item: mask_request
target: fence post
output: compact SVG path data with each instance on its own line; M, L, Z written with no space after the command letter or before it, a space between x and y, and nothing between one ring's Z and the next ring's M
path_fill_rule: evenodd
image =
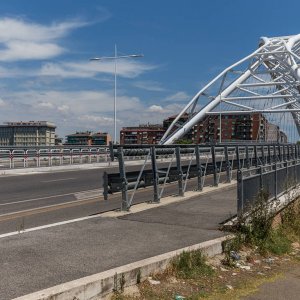
M272 161L276 163L277 163L278 159L277 161L277 152L276 148L277 150L276 145L273 145L273 156Z
M261 146L261 150L262 160L262 164L265 165L265 159L264 146Z
M273 161L272 159L271 152L271 147L272 146L268 145L268 150L269 164L271 165Z
M152 167L153 181L153 185L154 195L153 202L158 203L160 202L159 195L158 187L158 183L159 179L157 169L156 154L156 150L154 146L152 146L151 149L151 159Z
M183 185L183 174L181 164L180 149L181 148L177 146L175 152L176 150L176 159L178 175L178 182L179 196L184 196Z
M249 153L249 149L247 144L246 149L246 166L248 170L250 168Z
M229 183L231 182L230 169L230 164L228 152L228 148L229 147L225 146L225 152L226 168L226 182Z
M260 182L260 191L264 190L263 189L263 168L261 165L259 168Z
M203 190L202 177L202 171L201 160L199 150L199 145L196 145L195 148L195 152L197 168L197 189L198 191L202 191Z
M255 166L258 167L258 158L257 147L255 144L254 149L255 162Z
M275 199L277 199L278 191L278 177L277 168L277 164L275 161L275 169L274 167L275 173L274 171L275 177Z
M237 213L238 217L242 216L244 209L244 202L243 185L243 175L241 170L239 169L237 172Z
M212 159L213 169L213 174L214 184L212 185L217 186L218 186L217 175L217 167L216 163L215 150L215 146L211 146Z
M120 176L122 187L121 194L122 192L122 199L121 210L123 211L127 211L129 210L128 201L128 192L127 194L128 187L128 183L126 177L126 173L125 169L123 151L123 147L119 147L118 150L118 156L119 168Z
M240 161L239 148L240 147L236 146L236 155L237 165L237 169L240 170L241 168Z

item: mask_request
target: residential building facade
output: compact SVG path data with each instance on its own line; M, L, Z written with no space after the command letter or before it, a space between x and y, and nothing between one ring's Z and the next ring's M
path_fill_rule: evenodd
M25 122L21 121L19 122L7 122L0 126L0 146L24 146L28 147L43 146L50 146L55 145L55 129L56 127L53 123L45 121L33 121Z
M123 127L121 131L120 132L120 144L158 144L162 137L165 132L165 130L161 124L148 124L144 125L140 125L135 127Z
M66 136L66 141L65 145L74 145L93 146L103 146L108 145L111 140L111 136L107 133L97 132L99 133L92 133L91 131L88 131L84 132L76 132L75 134L71 134Z
M233 141L250 140L260 142L264 141L275 142L280 141L280 132L279 127L271 123L260 113L253 113L255 114L227 115L221 115L221 123L220 120L220 115L209 116L192 128L192 142L197 143L224 142Z

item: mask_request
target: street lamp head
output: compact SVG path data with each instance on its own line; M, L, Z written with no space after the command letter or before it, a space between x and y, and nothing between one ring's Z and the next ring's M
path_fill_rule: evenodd
M91 58L88 60L93 61L100 61L101 59L102 58L94 57L96 58Z

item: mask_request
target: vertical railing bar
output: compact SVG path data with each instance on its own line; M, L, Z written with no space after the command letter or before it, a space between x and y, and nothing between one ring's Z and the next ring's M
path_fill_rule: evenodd
M178 195L180 196L184 196L183 185L183 175L181 163L180 148L178 145L175 150L176 152L176 161L177 165L178 179Z
M203 190L202 181L202 170L201 159L199 151L199 145L196 145L195 148L195 152L197 168L197 189L198 191L202 191Z
M195 147L191 157L188 167L186 174L186 177L184 182L183 193L186 191L188 176L189 178L189 173L192 162L194 158L195 152Z
M153 202L158 203L160 202L158 187L159 176L158 175L157 169L156 154L156 150L154 146L152 146L151 149L151 161L152 165L153 183L153 189L154 193L153 198Z

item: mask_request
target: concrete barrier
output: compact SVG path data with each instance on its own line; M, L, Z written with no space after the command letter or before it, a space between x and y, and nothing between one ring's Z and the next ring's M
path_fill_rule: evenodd
M129 286L134 285L151 275L165 270L173 258L185 251L201 250L206 255L210 257L223 252L223 242L233 237L227 234L227 236L204 242L180 249L149 258L96 274L62 284L27 295L16 298L13 300L94 300L105 299L109 294Z

